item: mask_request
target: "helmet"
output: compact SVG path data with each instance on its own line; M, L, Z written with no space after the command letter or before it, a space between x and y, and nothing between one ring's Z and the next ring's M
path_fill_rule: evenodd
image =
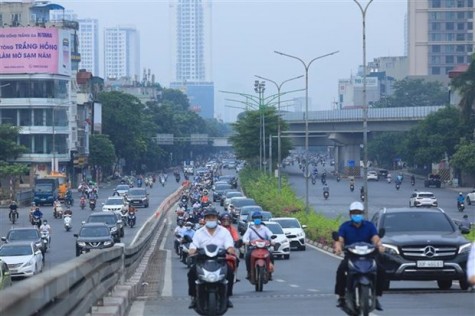
M463 193L461 192L459 192L459 195L463 195Z
M217 211L213 208L209 208L205 210L203 214L204 217L209 216L217 216L219 215Z
M177 223L179 226L183 226L184 223L183 220L179 220Z
M350 203L349 211L351 212L352 211L359 211L363 212L364 210L364 206L361 202L357 201Z
M226 213L225 213L221 215L220 220L223 221L223 220L227 220L231 221L231 218L230 214Z
M33 202L32 201L31 206L36 206L36 204L37 203Z
M208 191L205 189L203 192L204 195L208 195Z
M188 220L185 224L185 226L193 226L193 223L189 221Z
M262 220L262 216L263 217L261 212L257 211L252 214L252 219L261 218Z

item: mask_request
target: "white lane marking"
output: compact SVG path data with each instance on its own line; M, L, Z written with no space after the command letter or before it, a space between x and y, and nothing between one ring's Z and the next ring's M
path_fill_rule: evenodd
M165 250L166 252L165 268L164 273L164 281L162 291L162 296L167 297L171 297L173 293L172 290L172 263L171 259L172 255L171 250L168 250L164 248L165 246L165 242L168 236L164 236L164 238L163 238L160 246L160 250ZM166 232L170 230L171 222L168 222L166 226L167 226ZM164 227L165 225L161 226Z
M306 243L307 246L312 248L318 251L335 258L340 260L344 259L343 258L334 254L328 252L319 248L308 243Z
M290 287L297 288L301 286L294 284L289 284Z
M314 292L320 292L320 290L316 289L307 289L307 291Z
M276 282L282 282L280 283L285 282L287 282L285 280L281 279L275 279Z
M163 224L161 228L161 230L159 230L158 234L160 234L164 227L167 226L167 228L165 232L165 234L162 239L160 245L159 249L162 250L164 250L166 239L167 241L168 234L167 234L170 224L171 223L167 223L167 218L165 218Z
M146 302L144 301L140 301L134 300L134 301L128 314L126 315L131 316L140 316L144 315L145 305Z

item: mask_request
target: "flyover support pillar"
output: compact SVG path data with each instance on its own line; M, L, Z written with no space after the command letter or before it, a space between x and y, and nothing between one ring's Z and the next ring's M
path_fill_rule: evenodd
M361 161L360 152L360 145L353 144L355 145L351 145L339 146L337 148L338 164L340 168L340 172L343 172L347 176L360 176L360 159Z

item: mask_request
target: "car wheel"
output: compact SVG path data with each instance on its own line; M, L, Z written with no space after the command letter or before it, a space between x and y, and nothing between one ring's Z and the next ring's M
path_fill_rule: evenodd
M383 284L383 289L384 291L388 291L390 288L390 280L388 279L384 279Z
M148 208L149 207L149 203L148 202L145 206L145 208Z
M125 233L124 234L124 229L122 228L120 232L120 237L124 237Z
M467 196L467 204L470 205L472 204L471 201L470 197Z
M461 278L459 281L460 286L461 290L465 290L464 291L469 289L470 285L466 278Z
M285 255L282 257L286 260L289 260L290 256L291 255Z
M299 249L301 251L306 251L306 245L302 245L304 246L300 246Z
M114 242L116 243L120 243L121 239L120 241L120 237L116 237L115 239L114 237Z
M440 290L449 290L452 286L452 280L437 280L437 283Z
M79 249L77 247L76 250L76 257L79 257L80 255L81 254Z

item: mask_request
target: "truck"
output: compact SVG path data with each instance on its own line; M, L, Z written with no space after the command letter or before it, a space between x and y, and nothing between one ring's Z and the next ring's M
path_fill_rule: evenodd
M194 161L184 161L183 169L185 174L188 174L193 175L194 173Z
M441 187L441 179L440 175L436 174L429 174L427 178L427 179L424 180L424 185L425 187L429 187L433 186L439 188Z
M69 188L68 182L66 174L57 172L52 172L46 176L40 177L35 179L34 196L34 201L36 205L53 204L56 199L64 200L67 192Z

